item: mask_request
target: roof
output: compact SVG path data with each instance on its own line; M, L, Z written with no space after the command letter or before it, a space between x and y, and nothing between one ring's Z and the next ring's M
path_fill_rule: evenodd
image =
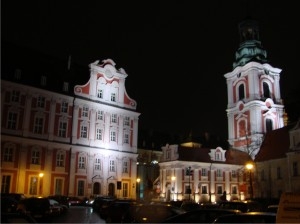
M270 160L274 159L285 158L286 154L289 150L290 143L289 134L290 126L284 126L283 128L277 129L267 133L258 153L257 154L254 161L258 162Z
M233 149L226 150L225 154L226 160L225 162L219 161L214 161L210 158L209 154L211 150L210 148L194 148L178 146L178 156L179 154L178 160L181 161L189 161L200 162L213 163L232 164L239 165L243 165L249 161L252 160L250 156L245 152Z

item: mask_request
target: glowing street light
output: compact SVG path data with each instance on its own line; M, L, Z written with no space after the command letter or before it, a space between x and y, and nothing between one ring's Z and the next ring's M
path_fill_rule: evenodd
M249 172L249 176L250 188L250 198L252 201L253 197L253 189L252 176L252 172L251 172L253 168L253 164L252 163L248 163L246 164L246 168Z
M138 197L138 201L140 198L140 183L141 179L139 178L138 177L136 181L137 183L137 189Z
M39 194L42 195L43 185L43 179L44 173L39 173Z

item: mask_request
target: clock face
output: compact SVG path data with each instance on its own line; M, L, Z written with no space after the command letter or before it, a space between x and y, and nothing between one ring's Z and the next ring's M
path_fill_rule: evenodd
M105 75L109 78L111 78L113 75L111 71L110 70L106 70L105 73Z

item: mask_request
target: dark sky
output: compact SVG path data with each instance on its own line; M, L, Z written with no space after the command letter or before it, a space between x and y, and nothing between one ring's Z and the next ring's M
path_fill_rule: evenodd
M227 117L226 113L227 99L227 88L224 74L232 71L232 64L235 58L235 52L239 46L238 23L249 16L259 21L260 29L260 35L263 47L267 50L268 58L272 66L282 69L280 84L283 99L290 90L300 86L298 69L299 61L299 20L298 4L294 1L234 0L186 1L115 1L87 0L83 1L51 0L26 1L22 0L7 0L1 2L1 39L7 41L65 59L71 54L73 62L86 66L86 77L88 82L89 74L88 65L95 61L110 58L115 61L117 69L123 67L129 76L125 82L128 95L137 101L137 111L141 113L139 124L139 128L152 129L166 133L177 134L188 134L191 130L195 136L206 131L227 138Z

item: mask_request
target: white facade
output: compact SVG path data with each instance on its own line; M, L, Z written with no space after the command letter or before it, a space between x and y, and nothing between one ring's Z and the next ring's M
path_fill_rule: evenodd
M136 110L136 102L128 96L125 87L126 72L122 68L117 70L113 61L109 59L90 64L91 73L90 78L86 84L81 86L77 85L74 89L75 97L48 91L44 88L37 88L9 81L1 80L1 154L2 158L1 171L1 179L2 183L1 192L19 192L29 196L45 196L55 194L83 197L88 197L96 195L112 195L117 197L136 198L136 190L134 186L136 180L136 175L138 124L139 114Z

